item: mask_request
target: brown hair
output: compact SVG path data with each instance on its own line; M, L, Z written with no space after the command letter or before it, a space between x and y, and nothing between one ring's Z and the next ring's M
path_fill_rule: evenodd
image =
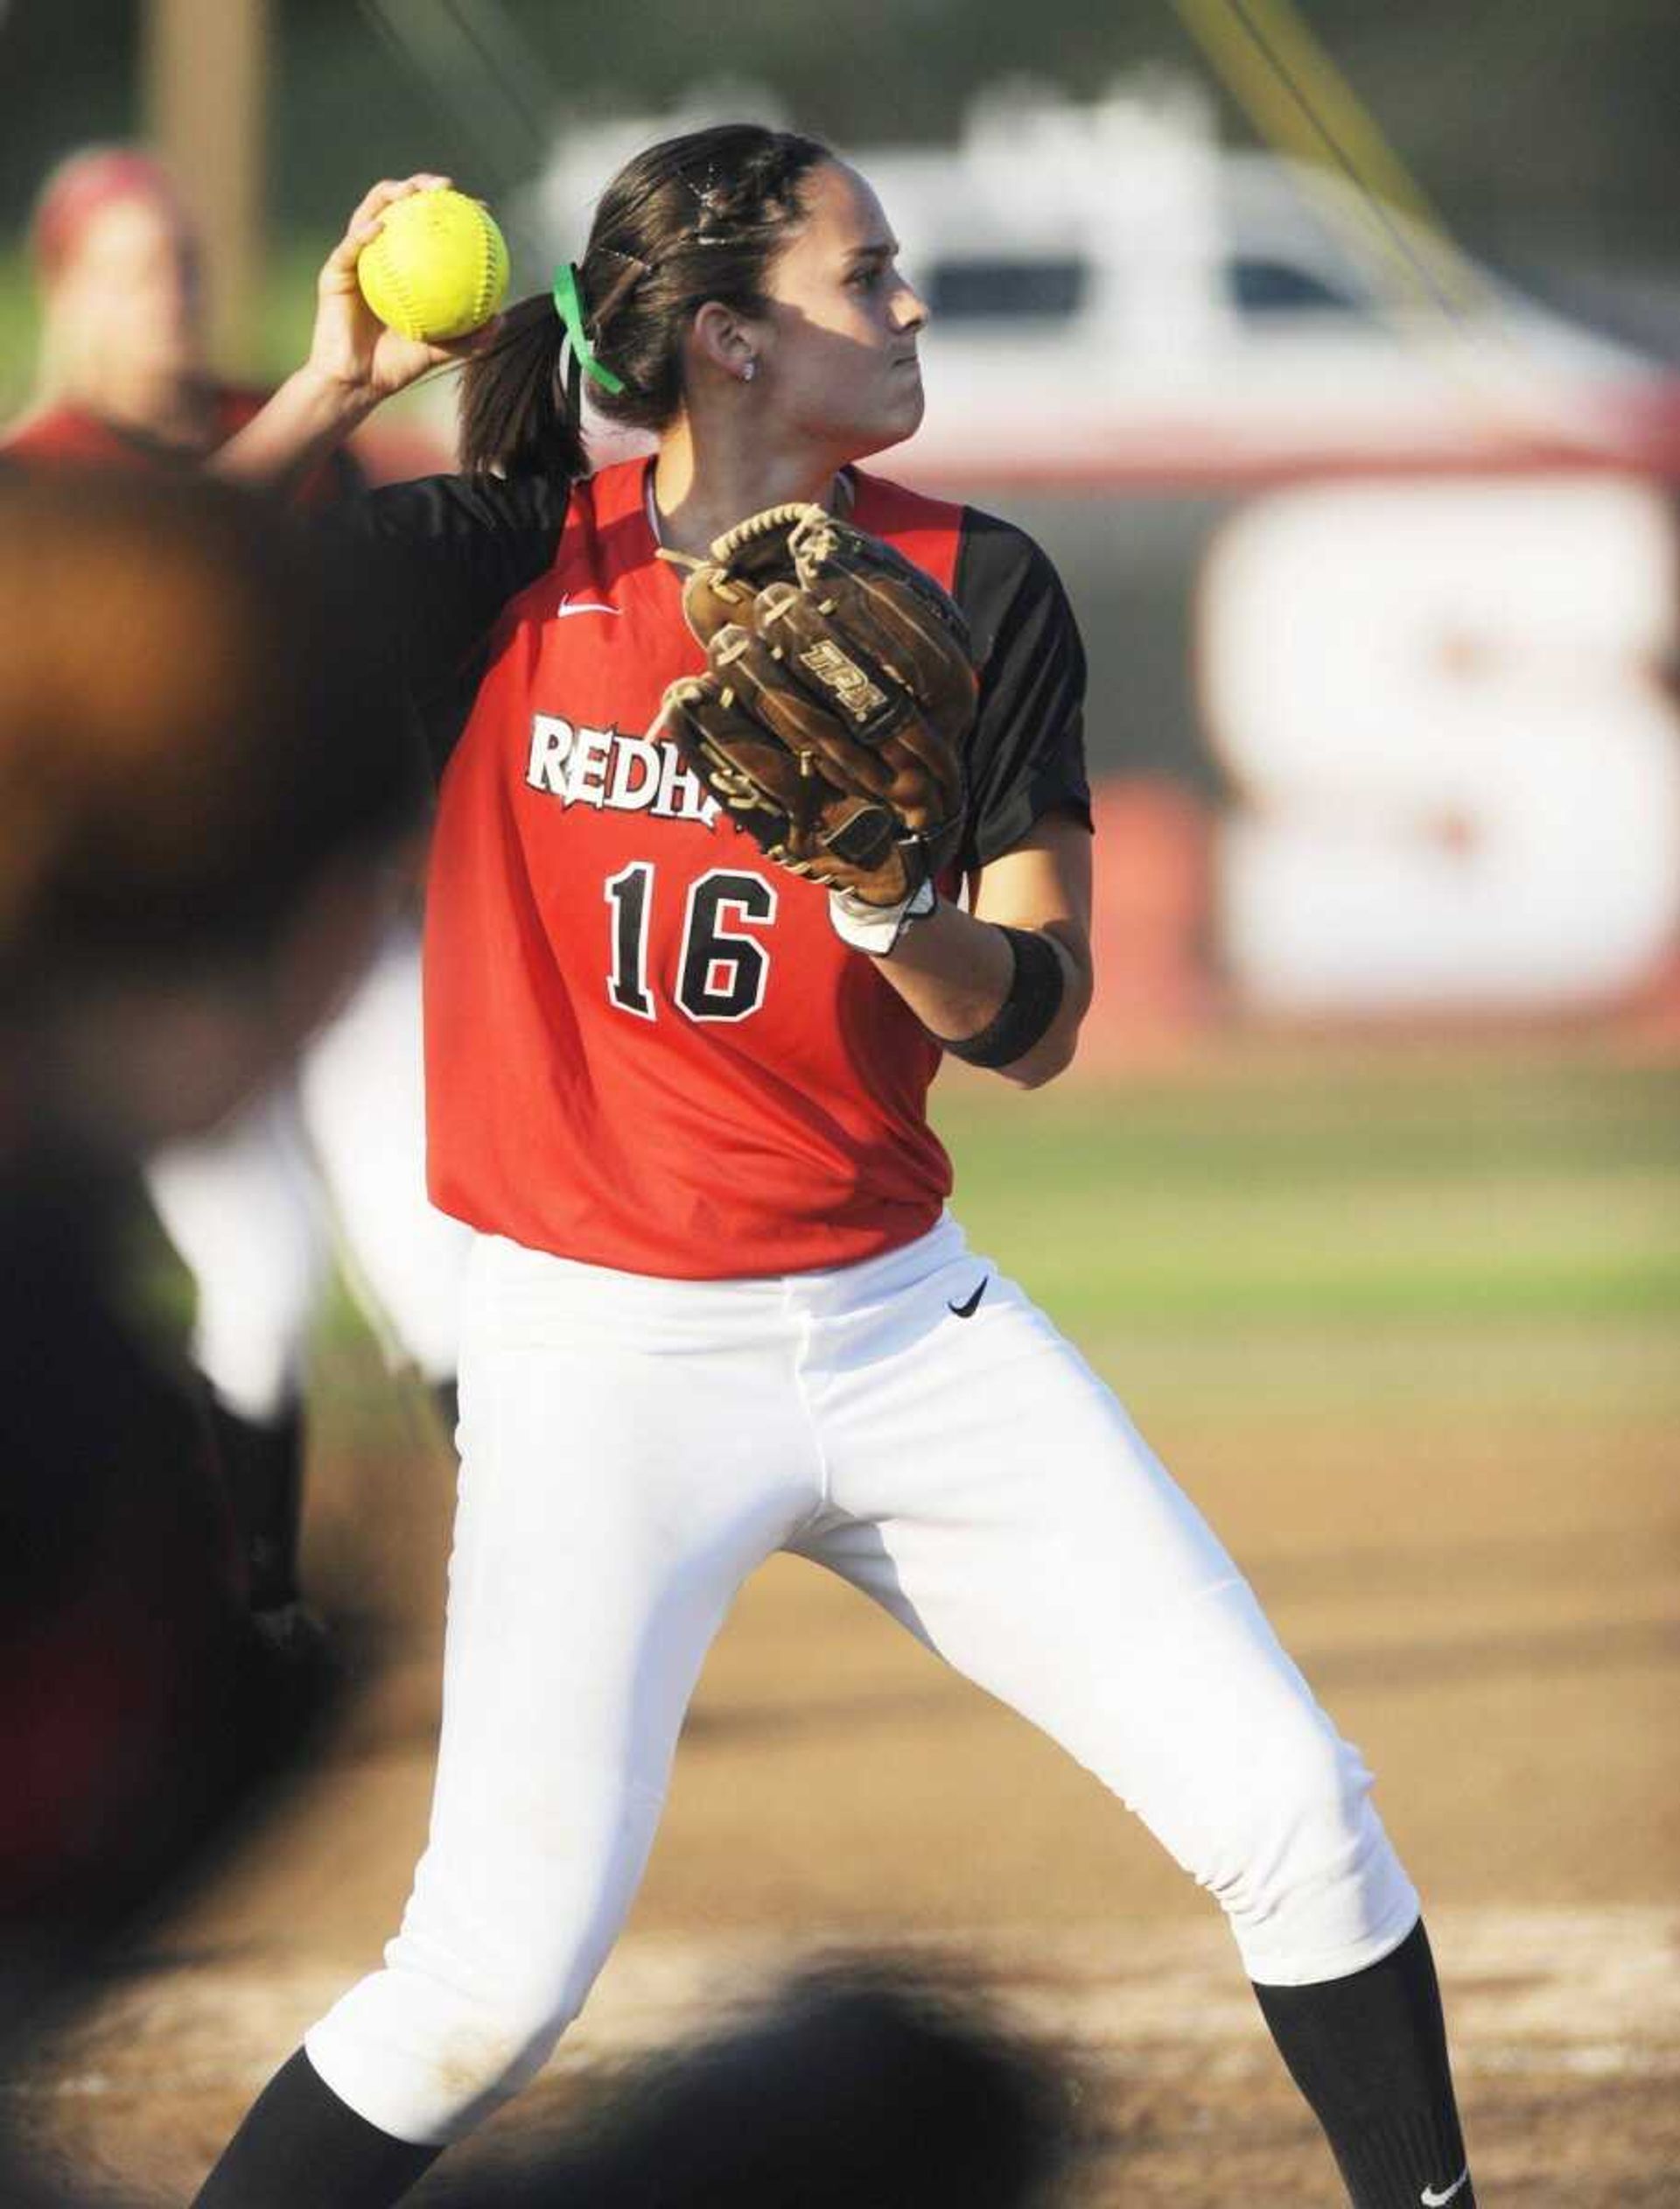
M591 400L608 419L656 432L676 418L682 402L682 341L698 308L712 300L747 315L764 312L767 267L803 218L799 186L809 171L834 157L817 141L754 124L728 124L662 141L632 158L602 194L578 271L588 338L598 361L624 382L621 394L592 386ZM578 408L578 375L561 375L564 328L550 296L523 298L506 313L497 337L464 368L460 401L462 465L466 472L575 477L587 472Z

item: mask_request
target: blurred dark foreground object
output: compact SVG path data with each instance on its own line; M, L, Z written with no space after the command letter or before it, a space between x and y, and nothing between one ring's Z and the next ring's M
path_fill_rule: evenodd
M0 2031L26 1994L70 1970L177 1870L254 1779L284 1759L320 1689L298 1651L255 1631L203 1412L124 1271L132 1157L142 1146L211 1121L283 1061L355 973L387 896L382 860L409 822L416 791L405 712L375 672L361 586L281 511L214 480L0 472Z
M4 1104L133 1148L208 1125L288 1055L354 975L388 892L379 862L416 816L421 788L405 706L378 670L370 577L274 508L212 480L32 472L0 472L0 1008L6 1052Z
M417 789L405 710L374 670L363 585L279 511L209 480L32 475L0 466L0 2062L23 2058L138 1930L292 1766L331 1701L330 1679L304 1634L265 1632L253 1619L200 1403L128 1275L134 1158L145 1145L208 1125L283 1062L355 974L386 902L385 859L412 821ZM30 2177L0 2143L0 2202L78 2202L78 2186Z
M868 1961L820 1967L800 1975L747 2019L710 2037L628 2066L596 2091L563 2138L534 2153L521 2168L452 2176L445 2163L419 2198L449 2209L1029 2209L1064 2201L1080 2148L1074 2090L1046 2058L922 1969Z
M121 1245L134 1193L121 1173L40 1149L0 1182L0 2043L89 1966L106 1939L164 1892L257 1785L284 1769L330 1702L323 1668L249 1615L240 1559L199 1400L161 1338L126 1306Z

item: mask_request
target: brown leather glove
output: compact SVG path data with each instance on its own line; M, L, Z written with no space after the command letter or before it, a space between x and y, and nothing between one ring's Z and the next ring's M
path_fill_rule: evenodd
M975 717L976 683L963 615L940 586L888 544L812 504L766 508L719 537L684 584L683 614L708 653L708 672L670 685L660 717L690 766L772 859L802 874L886 908L900 904L955 852L965 808L962 747Z

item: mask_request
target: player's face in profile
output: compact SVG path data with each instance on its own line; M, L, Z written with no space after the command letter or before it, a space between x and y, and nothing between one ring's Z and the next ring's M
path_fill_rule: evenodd
M928 318L925 305L896 269L897 242L874 192L858 172L836 162L825 162L808 173L801 193L807 217L772 265L766 287L772 302L767 399L791 432L833 446L842 458L860 458L904 440L919 426L925 404L916 340Z

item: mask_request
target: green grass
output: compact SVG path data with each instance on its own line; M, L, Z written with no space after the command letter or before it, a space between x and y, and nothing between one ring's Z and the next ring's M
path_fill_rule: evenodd
M0 254L0 426L24 406L31 393L38 336L38 323L32 286L24 256L16 252Z
M1680 1071L1382 1050L1352 1057L1275 1051L1227 1055L1193 1074L1102 1088L1063 1084L1027 1097L975 1077L941 1083L936 1116L957 1167L957 1210L975 1246L1024 1283L1142 1416L1253 1428L1257 1421L1478 1422L1502 1432L1528 1421L1680 1429ZM404 1413L343 1291L325 1315L315 1365L317 1400L334 1436L372 1449L398 1433ZM191 1290L170 1258L150 1245L150 1302L164 1321L185 1326Z
M1148 1391L1209 1412L1382 1403L1453 1407L1518 1399L1547 1414L1680 1412L1680 1070L1373 1052L1355 1056L1271 1053L1209 1072L1098 1090L1062 1085L1028 1097L954 1083L937 1115L957 1169L956 1209L975 1244L1017 1277L1112 1375L1136 1376Z

